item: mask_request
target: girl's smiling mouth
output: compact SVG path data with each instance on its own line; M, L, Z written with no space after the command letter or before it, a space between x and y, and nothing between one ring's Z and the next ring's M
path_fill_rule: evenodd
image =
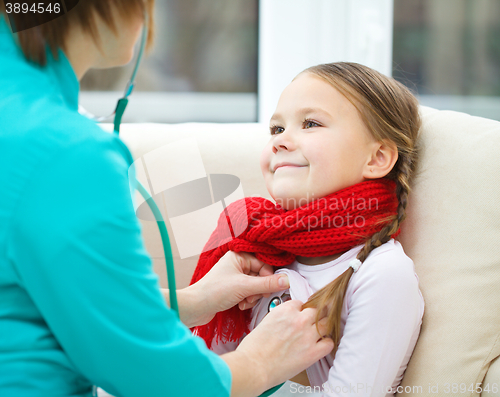
M276 172L277 169L282 168L298 168L307 166L298 164L289 163L283 162L285 163L279 163L274 166L273 171L274 172Z

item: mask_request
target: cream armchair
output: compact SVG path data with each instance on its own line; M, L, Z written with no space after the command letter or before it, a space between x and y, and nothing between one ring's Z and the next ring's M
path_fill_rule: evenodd
M422 154L418 172L409 201L408 215L399 238L406 252L414 261L426 305L421 334L403 380L400 395L423 396L500 396L500 299L500 133L500 123L459 113L422 107L423 127L421 132ZM121 137L136 158L155 171L143 175L159 188L161 184L151 179L161 180L167 174L174 174L166 185L173 186L177 177L180 184L190 175L178 171L192 169L181 150L175 150L174 142L183 140L199 149L199 155L193 166L207 173L233 175L239 178L244 195L270 198L264 184L259 165L260 152L269 138L267 126L260 124L210 124L190 123L177 125L157 124L123 124ZM202 219L208 229L216 225L210 217L188 217L168 221L174 256L178 289L187 286L199 256L183 257L190 252L200 252L197 220ZM163 287L167 287L164 255L156 224L140 204L141 198L135 195L142 224L145 243ZM170 148L169 156L157 155L147 155L162 147ZM176 232L170 227L174 224L185 228L183 232ZM191 242L185 238L191 235L197 237Z

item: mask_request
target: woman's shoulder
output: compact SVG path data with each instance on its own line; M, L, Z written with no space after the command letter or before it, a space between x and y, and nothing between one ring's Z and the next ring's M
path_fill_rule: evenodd
M55 105L52 109L54 117L44 122L39 130L25 131L23 147L35 151L42 148L45 156L40 155L40 168L46 163L60 162L62 165L65 157L72 164L78 163L82 164L89 161L96 161L100 158L104 157L111 160L110 165L121 168L128 168L133 162L132 154L126 145L116 134L105 131L94 121L72 110Z
M97 154L100 149L105 149L111 147L116 151L121 152L128 160L132 160L132 156L128 148L118 136L117 134L108 132L104 130L94 121L76 112L61 108L59 122L51 123L47 123L43 132L44 138L50 141L55 150L59 150L64 151L69 149L83 153L88 149Z
M130 161L132 158L129 150L117 135L103 130L96 122L80 114L74 104L70 106L60 93L51 86L50 81L46 75L36 70L28 70L26 79L14 79L13 84L18 91L7 100L6 93L0 94L0 101L3 105L0 114L2 120L3 130L0 139L1 146L12 155L13 161L20 160L26 168L25 155L30 157L28 163L35 164L37 168L43 165L44 161L51 161L65 152L84 152L86 147L92 146L93 152L97 154L101 148L112 146ZM14 84L28 84L25 80L34 79L38 77L36 88L34 83L22 89Z
M8 200L0 201L0 212L6 214L0 220L14 219L14 214L21 210L20 203L28 197L33 201L40 200L35 196L35 192L42 197L47 196L47 186L51 186L51 197L55 197L67 188L70 180L82 189L87 185L96 186L96 181L113 180L119 178L128 184L129 172L133 163L133 157L124 143L115 135L104 131L94 122L74 112L60 118L34 127L41 119L30 119L26 126L0 137L0 164L5 171L0 177L0 181L5 191L5 196Z

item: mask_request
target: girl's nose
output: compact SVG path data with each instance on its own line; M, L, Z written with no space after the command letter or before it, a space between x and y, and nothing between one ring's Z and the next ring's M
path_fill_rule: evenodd
M278 151L285 150L294 150L296 145L292 137L290 132L285 130L285 131L279 134L274 138L273 143L273 148L272 146L273 153L277 153Z

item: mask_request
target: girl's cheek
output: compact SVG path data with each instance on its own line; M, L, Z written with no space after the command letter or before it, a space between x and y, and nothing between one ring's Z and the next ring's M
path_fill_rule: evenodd
M262 172L264 173L269 170L270 161L271 155L271 150L272 146L269 144L267 144L261 153L260 160L260 164Z

